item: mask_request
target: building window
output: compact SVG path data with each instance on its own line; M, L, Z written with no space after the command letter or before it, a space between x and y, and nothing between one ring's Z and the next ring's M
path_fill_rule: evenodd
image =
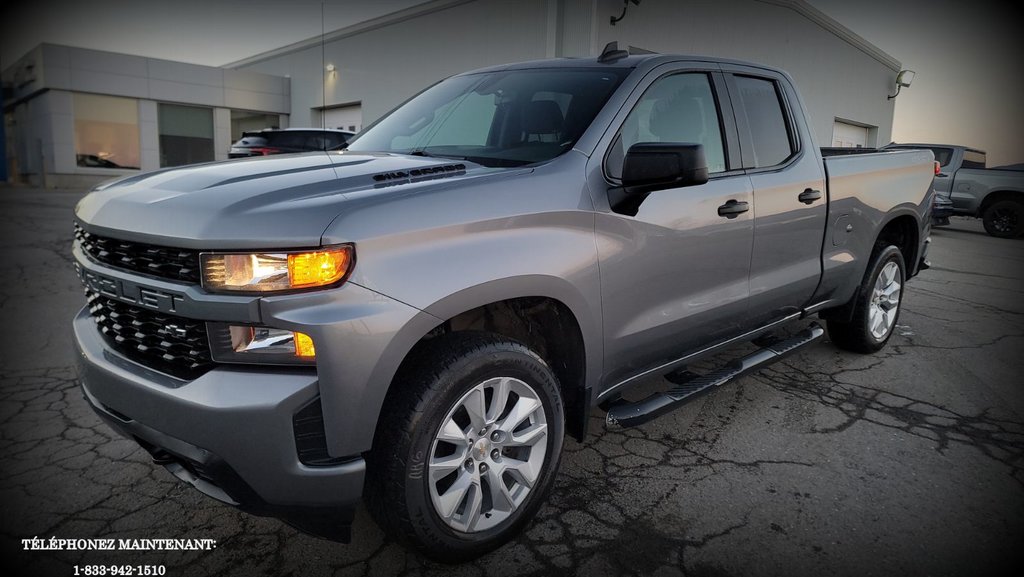
M76 162L78 166L93 168L138 169L140 165L140 145L137 100L125 98L76 93L73 96Z
M158 105L158 117L160 156L160 167L177 166L214 160L213 118L212 109L206 108L165 104Z
M231 140L234 142L242 138L243 133L257 131L268 128L276 129L280 127L280 116L276 114L267 114L255 112L231 110Z

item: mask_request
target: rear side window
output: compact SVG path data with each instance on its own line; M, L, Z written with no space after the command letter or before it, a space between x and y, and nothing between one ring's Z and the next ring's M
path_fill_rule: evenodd
M887 150L931 150L933 153L935 161L939 162L940 167L946 167L950 162L953 155L953 149L942 147L908 146L904 145L902 146L888 146L884 148Z
M970 150L964 150L964 158L961 166L964 168L975 169L982 169L986 168L986 154L981 152Z
M274 132L268 134L268 141L271 146L304 148L309 146L311 133L299 131L289 131L287 132Z
M935 160L939 162L940 166L946 166L950 163L953 154L953 150L949 148L932 148Z
M757 168L774 166L782 163L794 153L790 131L777 85L773 80L737 75L733 77L740 96L736 108L737 113L744 115L751 134L752 144L753 167Z
M347 142L346 135L332 133L327 135L328 143L328 148L335 148L344 144Z
M261 146L266 146L268 140L262 136L244 134L240 140L235 143L236 146L250 146L254 147Z

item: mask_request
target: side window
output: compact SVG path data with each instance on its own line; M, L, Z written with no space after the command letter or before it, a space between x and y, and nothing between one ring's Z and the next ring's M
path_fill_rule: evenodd
M311 150L324 150L328 148L327 143L327 138L322 134L311 134L306 141L305 147Z
M754 167L768 167L780 164L790 157L794 152L791 142L789 129L776 83L766 79L738 75L733 77L739 93L737 112L745 115L751 133L754 161Z
M941 167L947 166L951 160L953 155L953 150L948 148L931 148L934 155L936 161L938 161Z
M975 151L965 149L964 156L961 167L972 169L985 169L987 163L985 154Z
M270 133L269 144L271 146L302 148L306 145L309 135L308 133L300 131L284 131L282 132Z
M328 146L330 148L336 148L346 143L347 141L346 136L339 134L330 134L328 138L329 141Z
M606 158L605 172L610 178L620 179L625 154L632 145L641 142L671 142L703 144L710 173L724 172L726 168L722 132L718 109L708 75L703 73L684 73L664 77L654 82L646 91L626 118L616 137Z

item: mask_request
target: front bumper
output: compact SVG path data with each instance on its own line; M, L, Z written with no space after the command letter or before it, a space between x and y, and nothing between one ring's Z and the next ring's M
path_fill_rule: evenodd
M308 532L336 540L347 540L352 514L363 490L365 461L357 456L329 466L307 466L300 462L296 448L293 416L318 396L318 375L313 370L233 367L217 368L192 381L183 381L155 372L124 358L107 348L86 310L82 310L73 321L80 380L87 400L105 422L122 434L139 442L158 462L178 477L210 496L253 513L278 517Z

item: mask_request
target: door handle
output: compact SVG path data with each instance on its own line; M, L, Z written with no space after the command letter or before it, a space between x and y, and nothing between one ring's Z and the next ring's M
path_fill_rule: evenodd
M798 200L803 203L809 205L822 198L822 194L821 191L808 188L798 195Z
M724 204L718 207L718 215L731 219L735 218L740 214L747 212L749 209L749 204L744 201L738 201L731 199Z

